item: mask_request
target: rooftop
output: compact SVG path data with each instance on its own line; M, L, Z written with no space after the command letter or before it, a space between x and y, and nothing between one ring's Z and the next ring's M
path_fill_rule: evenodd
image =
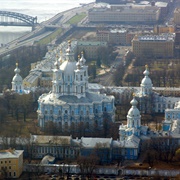
M0 150L0 159L13 158L18 158L23 152L23 150L8 149L6 150Z

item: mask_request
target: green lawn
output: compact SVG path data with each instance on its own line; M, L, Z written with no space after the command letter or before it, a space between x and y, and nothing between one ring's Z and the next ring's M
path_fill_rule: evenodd
M48 44L49 43L62 33L62 28L58 28L58 29L54 31L54 32L42 39L38 42L36 43L39 45Z
M68 21L67 20L67 24L76 24L80 22L80 21L86 17L86 13L84 11L83 13L77 14L74 16Z

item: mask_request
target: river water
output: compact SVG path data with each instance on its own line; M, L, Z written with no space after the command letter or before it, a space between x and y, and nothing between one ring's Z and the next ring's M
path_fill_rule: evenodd
M5 11L9 11L21 13L36 17L36 15L39 23L43 21L47 20L55 15L60 12L76 7L80 6L80 3L86 3L95 2L95 0L0 0L0 10ZM2 43L5 44L21 36L30 31L31 31L31 28L27 27L4 27L0 26L0 46Z

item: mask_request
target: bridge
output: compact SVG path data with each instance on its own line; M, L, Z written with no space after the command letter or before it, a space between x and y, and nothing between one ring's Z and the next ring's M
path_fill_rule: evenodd
M37 17L34 17L27 15L19 13L6 11L0 11L0 26L31 26L33 29L34 27L37 23Z

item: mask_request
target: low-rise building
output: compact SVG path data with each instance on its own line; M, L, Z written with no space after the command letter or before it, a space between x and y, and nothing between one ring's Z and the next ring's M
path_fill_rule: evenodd
M19 178L22 173L23 169L23 150L7 149L9 150L0 150L0 170L1 168L0 174L4 179L9 178L15 179L13 178Z

